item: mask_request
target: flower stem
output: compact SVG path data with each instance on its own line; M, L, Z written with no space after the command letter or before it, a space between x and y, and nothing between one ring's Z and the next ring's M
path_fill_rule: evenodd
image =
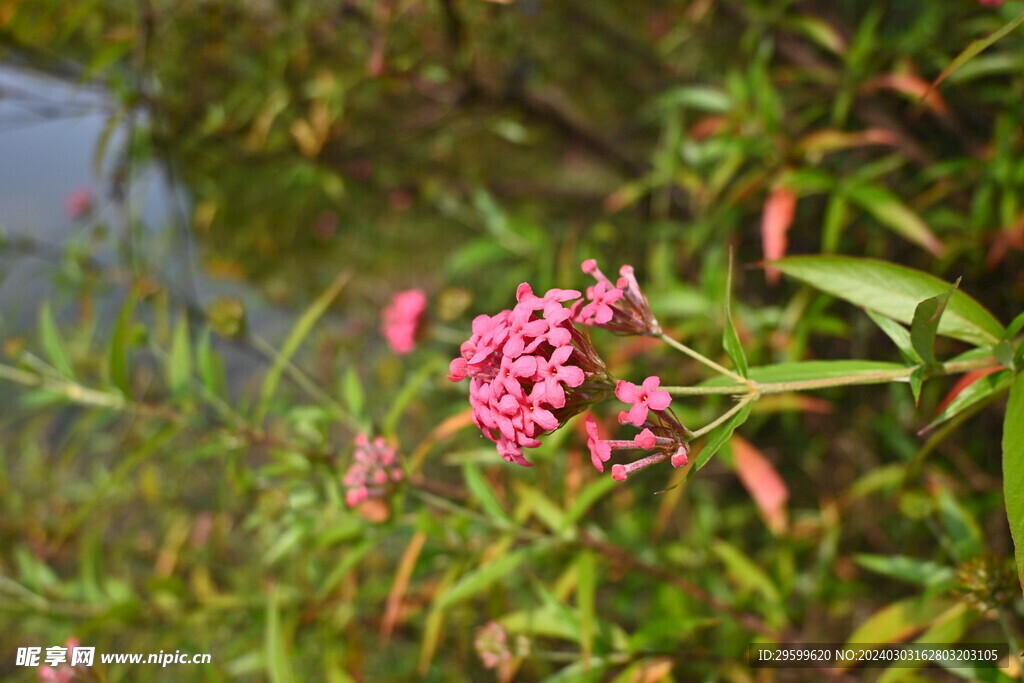
M664 342L710 368L744 386L751 386L751 381L735 372L724 367L687 346L663 333L658 336Z
M704 427L693 432L691 438L695 439L711 431L731 418L757 397L757 394L748 394L742 398L730 409L715 420Z
M744 378L742 383L724 386L700 386L694 387L666 386L660 387L674 395L741 395L755 398L761 395L820 389L839 386L866 385L907 381L919 365L889 370L884 370L834 377L781 382L758 382ZM973 360L952 362L941 365L938 370L938 374L953 374L999 366L992 357Z

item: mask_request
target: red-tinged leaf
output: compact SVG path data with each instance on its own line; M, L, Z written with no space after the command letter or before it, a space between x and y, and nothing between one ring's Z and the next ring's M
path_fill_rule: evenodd
M866 90L870 91L878 89L890 89L905 95L914 101L922 103L940 115L946 115L949 110L948 105L938 92L932 89L931 84L917 75L892 73L881 75L868 81L864 86Z
M855 132L848 132L831 129L816 131L802 138L796 145L796 152L801 153L823 154L845 149L875 145L898 146L899 142L898 136L893 132L883 128L869 128L863 131Z
M936 411L937 415L942 414L945 409L949 406L956 397L968 387L980 379L1001 369L998 367L992 367L973 371L967 373L962 376L944 398L939 405Z
M777 534L785 531L787 524L787 511L786 506L789 496L788 487L777 471L760 450L741 437L734 435L731 440L734 465L740 481L748 491L761 512L770 530Z
M698 120L688 131L688 137L693 140L699 141L707 138L722 131L726 124L726 120L723 116L713 115Z
M796 194L789 187L781 186L772 190L765 201L762 217L761 228L764 255L767 262L783 258L786 254L787 242L787 233L794 219L797 200ZM765 271L768 282L772 284L778 283L781 273L776 269L766 266Z

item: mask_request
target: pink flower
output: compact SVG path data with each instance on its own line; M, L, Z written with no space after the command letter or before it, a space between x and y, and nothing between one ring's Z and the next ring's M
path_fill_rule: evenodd
M597 428L597 424L594 416L589 413L584 424L588 435L587 446L590 451L593 465L598 471L603 472L604 468L603 463L609 459L611 454L611 446L609 442L601 439Z
M644 380L640 387L630 382L619 381L614 392L621 401L634 404L628 411L620 414L620 422L627 422L639 427L643 425L647 418L649 409L660 411L666 410L671 402L671 396L667 391L658 389L660 382L660 378L656 376L651 376Z
M400 291L394 295L388 305L382 312L381 331L393 352L397 354L407 354L415 348L417 335L421 330L427 301L425 295L420 289Z
M575 327L563 303L581 295L575 290L550 289L542 296L535 295L528 283L517 288L517 305L511 310L504 310L493 316L481 315L474 319L471 336L460 348L461 357L451 361L448 379L455 381L470 378L469 397L475 423L485 437L496 443L498 452L506 461L527 466L531 464L523 455L523 449L542 445L538 437L555 430L590 403L607 395L613 386L602 362L590 344L588 337Z
M388 484L400 481L403 477L403 473L397 461L397 453L395 448L389 446L381 436L371 440L364 434L359 434L355 439L354 461L343 478L343 484L347 487L346 504L353 507L372 497L382 497L385 493Z
M620 334L643 335L657 336L661 334L661 328L650 309L649 303L640 288L631 266L625 265L620 269L620 277L614 285L598 267L594 259L584 260L581 268L583 272L592 275L598 283L586 290L587 304L580 300L574 303L572 309L574 321L607 329Z
M998 6L1002 5L1005 0L978 0L979 4L986 6Z
M65 213L68 218L75 220L85 217L93 208L93 195L91 189L87 187L82 187L72 190L65 199L64 208Z

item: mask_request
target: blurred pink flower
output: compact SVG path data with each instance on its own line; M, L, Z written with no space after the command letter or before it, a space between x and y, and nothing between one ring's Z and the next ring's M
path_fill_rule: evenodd
M423 324L427 301L426 297L422 290L413 289L399 292L394 295L388 305L382 312L381 332L387 341L391 349L397 354L406 354L415 349L417 336L421 330Z
M979 4L987 6L998 6L1003 4L1005 0L978 0Z
M66 216L73 220L81 219L91 212L94 200L92 190L87 187L80 187L71 191L65 199L64 208Z
M397 461L397 450L389 446L381 436L371 440L364 434L359 434L355 439L354 461L344 476L343 483L347 488L346 502L351 508L372 497L381 497L386 493L388 483L399 482L404 476L401 468Z

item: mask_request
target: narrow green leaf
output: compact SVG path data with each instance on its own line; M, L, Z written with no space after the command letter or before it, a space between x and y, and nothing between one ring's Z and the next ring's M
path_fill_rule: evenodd
M1024 311L1022 313L1016 316L1007 328L1005 339L1012 340L1024 327Z
M847 640L849 646L860 643L884 644L904 640L927 627L931 622L953 605L950 601L937 597L928 598L917 596L895 602L876 612L860 625Z
M579 615L581 660L587 665L593 653L593 643L597 629L596 608L597 572L596 559L593 553L587 549L578 554L576 563L577 577L577 604Z
M934 342L941 318L953 293L958 288L960 281L959 277L956 282L942 294L925 299L916 305L911 324L910 336L914 349L926 364L932 365L937 362L934 351Z
M111 382L125 394L130 392L130 381L127 354L131 339L131 326L136 300L135 292L133 290L129 295L120 312L114 326L108 356L108 371Z
M205 327L201 334L196 346L196 359L200 378L205 388L214 396L224 397L226 388L226 377L222 359L212 348L212 331L210 327Z
M188 319L186 314L181 314L174 328L167 370L167 379L170 390L173 395L181 395L187 392L192 375L192 358Z
M877 361L845 360L835 361L811 361L784 363L769 366L749 367L749 377L760 383L772 383L834 379L842 377L856 378L860 384L866 376L899 372L907 369L904 365L897 363ZM701 386L719 386L730 385L734 383L728 377L716 376L701 383Z
M38 332L41 343L49 361L62 376L73 379L73 367L57 327L49 301L45 301L41 306L38 319Z
M363 388L358 373L355 368L350 366L346 370L342 390L342 394L344 398L345 404L349 412L356 420L360 420L363 414L365 399Z
M766 601L774 605L782 605L781 594L774 583L761 567L733 545L721 540L714 540L711 546L712 551L722 561L733 580L743 588L756 592Z
M299 318L286 339L280 351L274 358L273 364L266 376L261 387L260 398L255 418L255 423L261 423L267 412L271 400L276 392L283 371L312 329L351 277L351 270L345 270L340 273L328 287L306 310Z
M853 557L857 564L870 571L905 582L928 587L948 583L954 579L955 573L952 568L931 561L900 555L857 554Z
M898 197L885 189L874 185L857 185L847 189L846 194L849 200L863 208L881 223L906 239L922 247L936 256L941 256L945 249L944 245L931 231L925 222L912 210L900 201Z
M922 96L922 100L930 95L930 90L938 87L947 77L993 44L1007 35L1024 23L1024 12L985 38L973 41L955 58L949 64L931 84L929 91Z
M708 462L728 440L736 429L746 421L750 413L751 403L748 403L731 418L708 433L708 440L699 453L695 463L688 476L691 476L705 466Z
M268 678L274 683L289 683L294 680L289 659L286 638L282 628L278 603L279 599L276 587L272 588L267 600L265 638L265 645L266 663Z
M962 562L981 554L985 548L984 540L980 525L972 513L946 488L941 488L936 493L939 512L942 518L947 540L956 560Z
M731 309L733 264L732 263L732 255L730 251L725 298L725 328L723 332L723 346L741 376L746 377L748 373L747 359L732 318Z
M981 401L990 400L1008 389L1013 380L1013 374L1008 370L1003 370L981 377L963 389L923 431L927 431L951 419Z
M434 609L443 610L458 602L471 598L487 590L490 586L511 574L525 561L529 559L536 559L551 549L550 544L537 542L530 547L512 551L491 560L487 563L463 575L451 588L440 595L435 602Z
M910 332L896 321L869 310L865 312L893 342L897 347L906 361L913 364L921 363L921 359L913 347Z
M1010 529L1015 549L1015 554L1019 581L1024 589L1024 372L1017 375L1011 387L1003 428L1002 446L1003 456L1002 460L1004 487L1004 497Z
M439 364L437 357L431 357L424 361L417 371L413 374L390 400L388 412L382 423L382 433L386 436L393 435L402 416L405 410L417 395L420 390L427 381L434 377Z
M1017 370L1014 355L1014 350L1009 341L1004 340L996 344L992 349L993 355L998 362L1005 367L1013 370Z
M602 498L620 483L608 476L604 476L596 479L585 487L577 494L565 513L564 525L572 525L577 521L589 510L592 505Z
M772 263L774 267L836 297L902 322L911 324L918 301L944 293L950 285L937 278L925 273L882 261L839 256L799 256L786 258ZM953 294L939 323L937 333L981 346L992 346L1004 337L1004 329L991 313L961 290L956 290Z
M472 498L477 502L488 516L495 521L505 525L512 526L512 522L489 484L478 467L471 463L463 464L463 476Z
M926 369L923 365L915 368L910 375L909 382L914 400L915 406L919 405L921 392L926 375Z

